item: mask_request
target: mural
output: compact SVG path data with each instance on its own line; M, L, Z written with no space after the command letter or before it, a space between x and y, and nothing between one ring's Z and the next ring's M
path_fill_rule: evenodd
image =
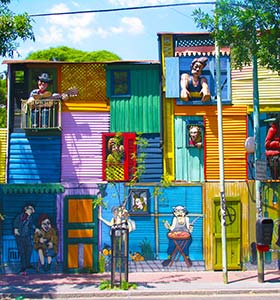
M206 78L201 76L203 70L207 63L208 59L207 57L201 57L199 58L195 58L192 62L190 66L190 70L191 74L185 73L181 74L180 80L181 92L181 100L186 101L192 100L193 101L200 101L205 102L210 100L210 92L208 86L208 82Z
M168 221L164 220L164 224L165 228L169 230L168 235L169 243L167 251L168 258L162 262L162 266L170 266L182 255L187 267L191 267L192 263L189 257L189 248L192 242L192 234L193 228L189 221L188 212L183 206L177 206L173 208L173 215L172 224L170 225Z
M16 217L13 224L13 229L19 254L20 260L20 273L23 275L27 275L26 270L34 267L30 264L33 247L32 241L31 237L34 232L33 215L35 211L35 207L32 203L28 203L23 207L23 211L19 214Z
M188 146L194 147L201 148L203 147L203 143L202 136L203 129L201 126L197 125L190 125L188 129L189 135Z
M266 136L265 143L266 155L272 179L280 179L280 115L277 115L273 118L271 118L264 121L271 123Z
M58 250L58 237L56 228L52 225L50 217L46 214L39 215L38 222L39 228L36 228L34 238L34 249L38 251L40 266L42 270L46 272L50 270L53 259L57 256Z

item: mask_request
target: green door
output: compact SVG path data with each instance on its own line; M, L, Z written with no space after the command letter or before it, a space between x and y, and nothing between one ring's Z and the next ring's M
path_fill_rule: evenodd
M240 198L236 197L228 197L226 200L226 241L227 265L227 269L232 270L237 270L241 269L241 203ZM214 221L214 240L213 244L214 254L214 270L222 270L222 248L221 225L221 217L220 202L220 198L214 198L214 213L215 215L213 219Z
M66 271L73 272L97 272L98 258L98 231L97 210L93 210L93 198L91 197L69 196L65 198L64 207L64 267Z

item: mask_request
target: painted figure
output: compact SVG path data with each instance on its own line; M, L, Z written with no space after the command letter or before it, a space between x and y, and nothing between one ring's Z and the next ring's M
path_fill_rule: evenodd
M201 130L200 126L195 125L191 125L189 129L189 137L190 135L189 141L189 145L194 147L201 148L202 146L202 137Z
M135 212L147 212L147 192L145 191L134 191L132 195L132 211Z
M38 251L39 258L41 267L45 271L49 271L50 269L53 258L57 255L58 249L58 242L57 229L52 226L51 221L48 215L44 214L39 216L38 222L39 228L36 229L34 237L34 249ZM47 261L45 262L45 257Z
M169 230L168 236L169 242L168 248L167 250L168 258L162 262L162 266L169 266L172 261L175 257L177 253L176 248L180 247L181 252L184 254L184 259L188 267L191 267L192 263L189 257L189 248L192 242L192 238L191 234L193 230L193 226L191 225L189 220L188 213L183 206L177 206L173 208L173 215L172 224L170 225L168 221L164 221L165 228ZM179 245L178 243L179 240Z
M111 220L109 221L105 220L100 213L99 219L104 223L112 228L112 227L117 226L115 227L120 226L125 225L123 226L128 226L128 231L130 232L134 230L135 230L135 222L132 220L128 218L128 211L122 206L116 207L114 206L111 211L112 211L113 216Z
M124 177L124 167L122 163L124 156L124 147L120 138L116 137L112 137L108 139L107 146L108 154L106 160L106 179L109 180L122 180Z
M26 275L26 269L30 269L34 267L30 264L33 247L31 237L34 232L35 227L33 223L32 217L35 211L35 206L30 203L25 205L22 212L18 215L16 217L13 224L13 230L19 254L20 260L20 272L22 275Z
M265 142L266 155L269 166L272 179L280 179L280 116L275 117L265 121L272 121L271 126L268 130Z
M201 77L202 71L206 65L208 59L205 57L201 57L199 58L195 58L192 62L190 66L191 75L184 73L182 74L180 79L181 93L181 99L184 101L190 101L188 100L196 101L200 101L204 102L210 100L210 93L207 80L205 77Z
M40 101L41 99L45 99L53 95L52 94L51 92L47 91L49 83L53 82L47 73L42 73L37 79L38 88L35 89L31 91L29 99L28 98L27 103L31 108L31 119L32 127L35 128L40 127L40 123L41 123L41 127L45 128L48 127L49 109L50 108L46 106L48 105L43 105ZM53 103L49 102L48 106Z

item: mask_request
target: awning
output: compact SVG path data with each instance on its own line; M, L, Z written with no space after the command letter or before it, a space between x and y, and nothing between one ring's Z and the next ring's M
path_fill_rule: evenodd
M55 184L49 183L51 184L5 184L1 186L4 194L27 194L31 193L38 194L52 194L63 193L64 191L64 187L63 185L54 183Z

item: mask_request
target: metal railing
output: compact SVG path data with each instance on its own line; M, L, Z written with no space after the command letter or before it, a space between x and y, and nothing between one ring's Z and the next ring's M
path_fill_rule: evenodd
M47 99L40 100L36 100L30 104L27 103L27 100L21 100L21 129L49 129L53 128L54 129L61 128L61 100Z

